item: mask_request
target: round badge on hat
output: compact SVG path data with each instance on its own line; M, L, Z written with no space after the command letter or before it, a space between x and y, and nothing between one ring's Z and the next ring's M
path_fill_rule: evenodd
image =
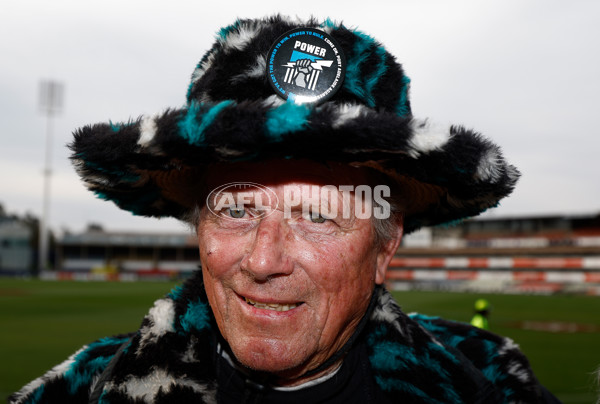
M267 76L272 87L278 95L287 100L297 103L321 103L332 97L341 87L344 79L346 64L345 57L341 48L335 39L323 31L312 28L298 28L287 32L277 39L268 53L267 70Z

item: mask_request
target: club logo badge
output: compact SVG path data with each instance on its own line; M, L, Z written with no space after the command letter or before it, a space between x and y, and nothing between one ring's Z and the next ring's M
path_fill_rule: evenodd
M339 45L333 38L323 31L312 28L298 28L285 33L273 44L268 54L267 67L267 74L269 82L277 94L287 100L297 103L321 103L333 96L342 85L344 79L346 64L345 57Z

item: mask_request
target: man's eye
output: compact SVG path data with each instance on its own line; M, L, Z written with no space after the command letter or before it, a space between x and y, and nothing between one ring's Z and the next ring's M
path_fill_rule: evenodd
M310 217L311 222L316 223L323 223L327 221L327 219L321 215L319 214L312 213L311 212Z
M246 213L245 209L241 208L229 208L229 215L233 218L239 219L244 217Z

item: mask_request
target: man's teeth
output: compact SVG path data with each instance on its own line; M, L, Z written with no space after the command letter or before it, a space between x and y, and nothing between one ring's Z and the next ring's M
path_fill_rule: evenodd
M245 301L249 304L257 308L278 311L287 311L297 307L299 305L294 303L292 304L264 303L262 303L254 301L246 297L245 296Z

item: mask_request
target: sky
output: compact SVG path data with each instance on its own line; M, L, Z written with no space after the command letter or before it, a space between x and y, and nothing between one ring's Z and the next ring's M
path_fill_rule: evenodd
M71 167L67 146L76 127L99 122L117 122L182 106L192 70L213 42L216 32L236 19L260 17L277 13L304 18L314 16L321 20L329 17L376 37L400 61L411 80L411 103L414 116L442 124L459 124L478 131L501 146L507 159L523 173L514 193L485 216L506 217L595 214L600 212L600 186L598 165L600 142L598 126L600 83L600 3L593 1L520 0L466 1L428 0L293 2L232 0L220 2L195 1L111 0L0 0L0 201L10 213L41 215L46 133L51 132L51 196L49 222L55 232L84 230L89 223L98 223L112 231L187 231L185 226L172 219L153 219L136 217L94 197L82 184ZM39 104L39 88L41 80L55 80L64 84L64 104L62 112L48 121Z

